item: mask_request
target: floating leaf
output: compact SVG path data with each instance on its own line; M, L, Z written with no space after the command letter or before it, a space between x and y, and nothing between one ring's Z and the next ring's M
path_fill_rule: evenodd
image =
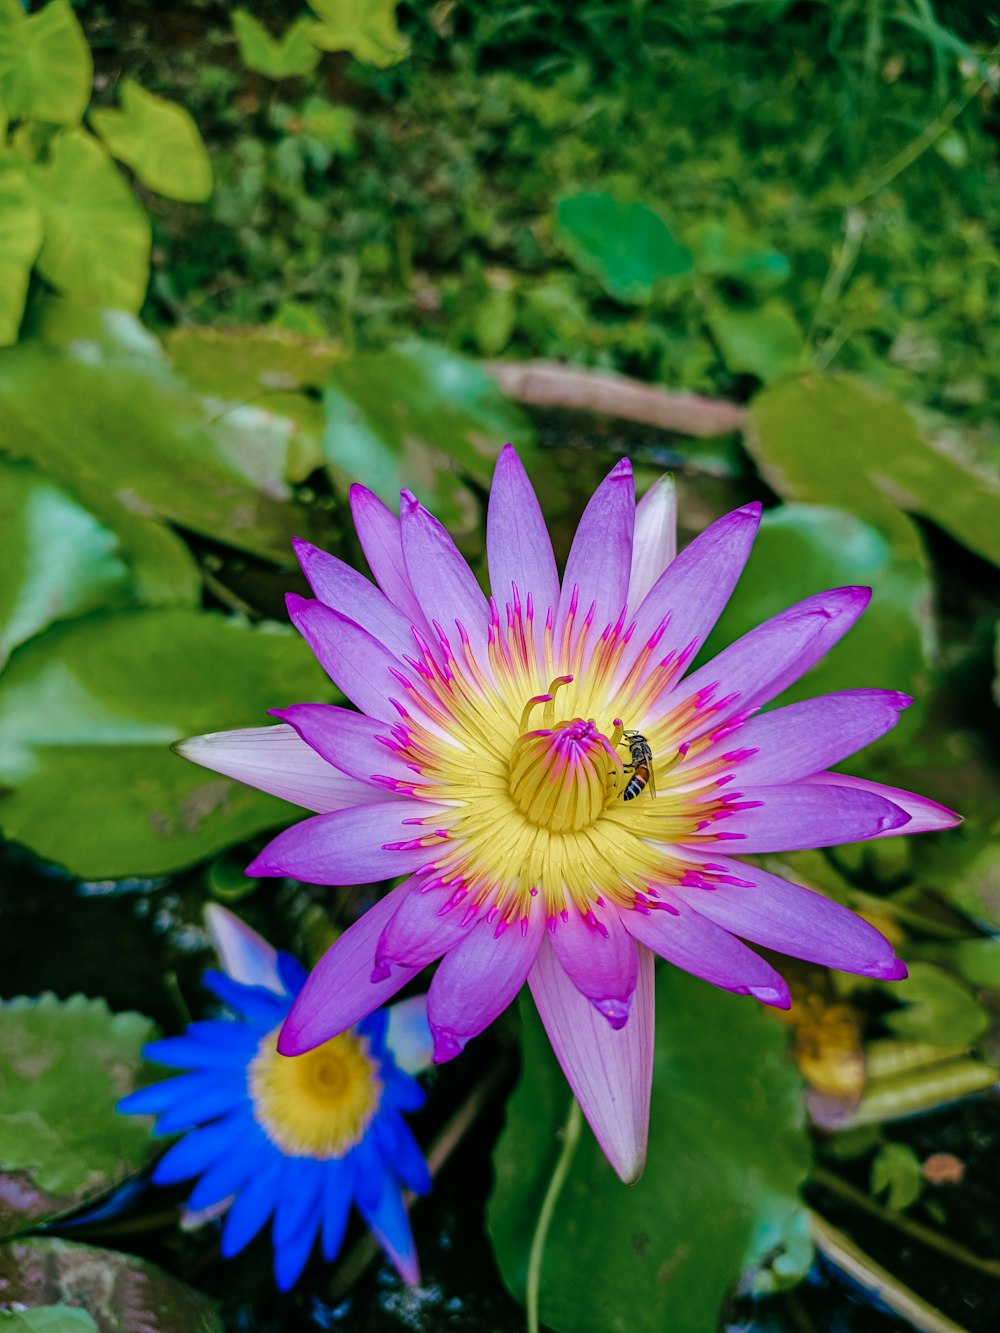
M649 1158L645 1174L633 1188L622 1186L588 1131L584 1131L554 1211L541 1266L541 1318L556 1333L606 1333L613 1329L657 1328L677 1333L702 1333L716 1326L724 1299L741 1271L774 1260L767 1277L786 1281L802 1273L811 1256L798 1192L810 1164L798 1079L786 1056L784 1033L759 1007L717 990L669 966L657 975L657 1032ZM533 1225L559 1152L558 1134L570 1096L532 1007L524 1004L524 1072L508 1104L506 1125L495 1150L496 1185L489 1204L488 1225L504 1280L522 1299Z
M321 55L309 37L313 21L304 16L295 20L277 39L247 10L239 8L233 12L232 20L242 62L249 69L273 80L302 76L311 72L319 62Z
M358 480L392 503L401 488L409 488L453 531L468 533L480 527L479 508L463 482L466 477L486 487L495 457L505 442L515 443L530 470L530 429L520 411L505 399L491 378L480 367L437 346L416 342L385 352L364 354L344 359L333 365L325 395L326 425L323 450L336 479L345 485Z
M91 96L93 69L90 49L68 0L53 0L35 15L25 15L17 2L0 5L0 99L11 119L33 119L72 126L80 121Z
M905 1144L892 1142L883 1145L872 1160L870 1189L875 1196L887 1192L887 1205L891 1211L902 1211L919 1198L924 1186L924 1179L919 1158L912 1148Z
M213 614L177 609L98 615L52 629L16 651L0 681L0 784L11 789L0 797L0 820L5 834L88 879L160 874L196 862L262 830L288 822L302 813L289 805L176 757L169 748L172 741L197 733L267 723L267 710L301 700L329 698L331 689L302 640L280 627L252 629Z
M20 165L7 156L0 154L0 345L16 342L18 336L31 270L41 246L43 233L41 215Z
M195 122L184 108L145 90L133 80L125 79L120 86L121 110L99 109L91 111L90 122L115 157L130 167L142 183L152 190L169 198L185 202L203 202L212 193L212 170L208 155Z
M918 961L909 964L909 977L903 982L893 986L893 996L905 1006L884 1016L887 1026L901 1036L941 1046L971 1043L989 1029L989 1018L965 986L947 972L931 963Z
M404 58L408 51L408 42L399 32L395 18L396 0L309 0L310 6L321 20L310 25L309 34L311 41L324 52L348 51L359 61L386 68Z
M115 1113L116 1100L136 1088L143 1065L140 1048L155 1035L153 1022L137 1013L112 1014L104 1000L76 995L63 1002L48 992L37 999L18 998L0 1006L0 1235L5 1237L67 1212L111 1190L142 1168L151 1153L148 1126Z
M905 407L860 381L844 376L810 375L759 393L748 410L745 442L768 483L787 500L811 501L838 506L872 523L888 537L899 554L924 561L923 547L909 513L924 515L982 556L1000 564L1000 526L996 523L1000 478L968 463L952 448L926 438Z
M0 1330L5 1330L9 1333L92 1333L98 1333L98 1326L87 1311L61 1304L28 1308L18 1311L0 1311Z
M38 272L59 291L72 298L134 312L142 305L148 281L151 235L149 219L103 147L82 129L61 131L52 141L48 161L28 166L29 180L44 222L44 239L37 261Z
M751 374L768 384L792 374L797 367L803 344L802 330L786 303L775 299L755 308L741 310L720 306L710 313L708 322L720 349L727 368L731 372Z
M13 648L56 621L71 618L103 606L122 606L134 597L133 581L122 556L119 540L53 482L25 464L15 464L0 458L0 548L4 552L0 571L0 668Z
M687 273L691 268L691 253L675 240L670 230L658 213L641 203L619 201L609 194L582 193L559 200L556 212L556 226L559 239L575 263L600 281L610 295L623 302L642 302L650 297L656 284L663 279Z
M155 1266L131 1255L58 1239L36 1237L11 1241L0 1247L0 1281L4 1303L24 1305L40 1302L60 1302L86 1310L102 1333L218 1333L224 1329L214 1302ZM75 1333L74 1326L66 1325L66 1333Z
M931 590L926 576L915 561L898 558L878 531L848 513L819 506L787 505L766 512L747 567L701 656L706 660L728 643L800 599L829 588L854 584L871 585L874 597L856 627L815 667L779 696L778 705L840 689L860 687L900 689L917 697L888 739L841 766L857 773L872 766L873 757L903 746L916 731L921 715L920 697L926 690Z
M160 517L242 550L289 563L291 536L308 535L313 524L308 511L291 501L286 484L262 456L257 417L236 418L196 395L171 369L159 345L135 322L124 316L58 304L38 337L0 355L0 450L33 461L68 485L87 507L117 530L120 516Z

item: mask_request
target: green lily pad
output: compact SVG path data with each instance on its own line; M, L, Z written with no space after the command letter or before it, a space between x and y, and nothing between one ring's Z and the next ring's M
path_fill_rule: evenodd
M559 200L556 211L556 230L558 238L575 264L599 280L610 295L623 302L642 302L648 299L659 280L688 273L692 266L691 253L677 241L659 214L644 204L619 201L609 194L582 193Z
M27 465L0 459L0 547L5 555L0 570L0 668L13 648L56 621L75 617L103 606L122 606L135 597L131 573L123 560L119 540L53 482Z
M767 385L794 373L798 364L803 344L803 333L792 312L784 301L773 299L756 308L740 309L719 306L710 313L708 322L729 371L754 375Z
M40 1307L58 1302L81 1309L90 1315L100 1333L222 1333L223 1325L214 1302L152 1264L126 1254L63 1240L38 1237L11 1241L0 1247L0 1278L5 1303Z
M990 1025L989 1017L964 984L944 970L930 962L910 962L908 979L893 986L892 994L904 1007L886 1014L885 1022L897 1035L939 1046L950 1046L970 1044L987 1031Z
M309 31L310 40L323 51L333 52L348 51L359 61L383 68L396 63L405 57L408 51L408 40L400 34L395 18L396 0L309 0L309 5L321 20L311 24Z
M44 223L44 240L36 262L39 273L63 295L86 302L134 312L142 305L148 281L151 233L149 220L103 146L81 129L62 130L52 141L47 161L31 164L25 169Z
M921 696L927 689L929 672L928 651L931 645L931 588L918 562L895 555L882 533L848 513L820 506L787 505L765 512L746 570L701 655L703 661L756 625L815 592L857 583L873 587L873 598L859 622L827 656L774 702L778 705L836 690L859 687L896 689L911 693L916 699L887 740L878 744L879 755L903 748L916 731L922 716ZM859 774L868 770L870 751L863 751L856 761L848 761L842 766Z
M217 615L183 609L161 609L94 616L51 629L16 651L0 680L0 783L0 821L4 834L87 879L155 875L190 865L258 832L302 816L297 808L185 761L169 751L170 743L191 734L268 723L267 710L297 701L330 698L332 689L303 642L283 627L250 628Z
M508 401L482 368L444 349L415 341L386 352L363 354L343 359L332 366L324 398L326 417L324 452L334 478L344 488L360 480L392 505L402 487L411 489L454 534L469 535L481 526L480 507L466 485L468 479L486 488L495 459L504 443L513 442L531 471L531 429L521 411Z
M141 1170L150 1156L151 1141L146 1123L116 1114L115 1103L139 1084L143 1065L140 1048L156 1034L153 1022L137 1012L112 1014L104 1000L76 995L63 1002L48 992L37 999L17 998L0 1006L0 1236L9 1236L69 1211L107 1192Z
M812 1258L799 1191L810 1164L798 1076L787 1057L784 1032L761 1008L668 966L657 975L657 1034L649 1156L645 1174L633 1188L621 1185L589 1132L584 1130L554 1211L541 1265L541 1319L555 1333L621 1333L640 1328L670 1329L671 1333L702 1333L717 1326L723 1301L742 1270L757 1269L758 1287L786 1283L800 1276ZM504 1280L522 1300L533 1228L559 1152L558 1132L566 1113L570 1094L532 1007L524 1004L522 1077L508 1104L506 1125L493 1155L497 1181L488 1208L488 1226Z
M22 318L30 274L42 242L43 233L41 216L21 167L8 156L0 154L0 345L16 342Z
M925 562L922 544L909 513L919 514L931 519L963 544L995 563L1000 563L1000 526L996 522L1000 477L972 467L951 446L926 438L915 420L902 405L853 377L810 375L759 393L748 410L745 441L766 480L785 499L836 505L877 526L900 555Z
M121 111L108 108L94 110L88 119L115 158L132 168L139 180L150 189L169 198L185 202L202 202L211 196L213 181L210 160L195 122L184 108L145 90L133 80L125 79L120 86Z
M883 1145L876 1154L872 1162L870 1191L876 1196L885 1192L887 1205L891 1211L903 1211L920 1197L925 1183L919 1158L912 1148L905 1144L892 1142Z
M90 99L93 75L92 54L68 0L54 0L36 14L26 15L17 0L7 0L0 8L0 99L12 120L31 119L69 125L79 123Z
M247 10L239 8L233 12L232 21L242 62L249 69L273 80L302 76L311 72L322 58L309 36L314 21L304 16L295 20L277 39Z
M49 306L36 337L0 354L0 451L31 460L67 485L84 504L116 531L129 516L164 519L242 550L290 564L292 535L309 535L313 524L308 510L292 502L288 488L264 457L256 420L231 416L193 392L171 369L159 345L136 322L121 314L92 311L68 305Z
M6 1330L10 1333L92 1333L97 1333L98 1326L85 1310L61 1304L28 1308L18 1311L0 1311L0 1330Z

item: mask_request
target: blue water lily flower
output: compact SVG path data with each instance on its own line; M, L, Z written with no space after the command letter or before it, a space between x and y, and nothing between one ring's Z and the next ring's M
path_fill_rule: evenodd
M191 1023L183 1035L155 1041L144 1049L149 1060L187 1072L135 1092L118 1103L124 1113L157 1115L157 1135L183 1135L159 1161L152 1179L163 1186L198 1177L187 1206L192 1213L229 1203L222 1235L222 1256L234 1257L271 1221L277 1286L285 1292L297 1281L318 1239L324 1258L332 1262L341 1247L352 1202L406 1282L419 1281L417 1258L402 1191L426 1192L430 1184L426 1162L402 1114L422 1107L425 1094L411 1075L429 1063L432 1045L422 997L377 1011L356 1026L303 1056L285 1057L276 1050L277 1034L307 976L296 960L275 950L227 910L211 906L207 915L225 971L207 971L204 983L236 1017Z

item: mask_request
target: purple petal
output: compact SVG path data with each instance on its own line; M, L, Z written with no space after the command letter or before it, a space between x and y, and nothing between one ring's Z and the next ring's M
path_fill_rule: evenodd
M473 924L471 920L465 923L466 905L449 906L452 896L452 890L440 888L423 889L419 886L414 886L382 933L376 952L376 967L389 967L397 964L412 969L419 969L434 961L465 938Z
M900 808L910 817L910 822L898 829L890 828L869 836L874 837L892 836L896 832L908 834L944 830L962 823L963 817L943 805L911 792L875 782L833 772L826 772L813 775L803 781L811 785L849 788L884 798Z
M857 689L826 695L776 709L755 717L718 744L721 751L757 750L734 767L740 785L772 786L799 780L825 769L881 737L898 723L900 712L912 702L910 696L889 690Z
M409 822L436 811L435 807L405 799L389 799L315 816L284 830L262 850L247 869L247 875L292 877L308 883L345 885L374 882L414 871L434 859L438 846L386 849L385 844L410 843L431 831Z
M325 813L363 802L370 798L370 788L330 766L287 725L278 725L211 733L185 739L174 746L175 751L190 761L313 811Z
M319 602L289 594L286 600L290 617L327 673L343 692L361 711L384 720L394 720L398 715L388 699L402 692L402 687L391 671L405 670L405 664L388 648L351 619Z
M622 924L617 911L612 908L592 907L589 920L574 907L569 910L568 920L558 919L550 935L550 942L563 969L577 988L615 1028L623 1027L627 1019L637 978L638 962L636 945Z
M387 725L363 714L332 705L307 703L270 711L292 726L305 743L328 763L370 787L374 775L389 777L410 784L415 780L415 775L392 749L378 739L389 731Z
M398 656L414 653L415 645L411 622L387 597L359 572L339 559L300 539L293 539L293 549L317 599L322 603L348 617Z
M751 882L749 887L722 883L709 890L671 890L673 895L683 895L695 911L733 934L788 955L849 972L885 979L898 979L906 974L905 966L894 956L892 945L878 930L853 912L818 893L785 880L743 862L721 857L712 863L721 865L729 877Z
M629 650L623 657L619 672L622 677L668 616L664 645L679 651L690 647L689 660L707 637L725 606L746 564L760 521L761 505L752 503L728 514L711 525L680 552L659 578L636 612L636 627Z
M408 1074L416 1075L429 1068L433 1059L433 1039L427 1019L427 996L423 994L410 997L392 1004L388 1010L388 1022L385 1041L397 1067Z
M214 948L225 972L235 980L246 985L263 987L280 995L286 995L286 989L279 975L277 960L277 950L231 911L211 902L204 907L204 916L211 935Z
M628 594L628 605L633 608L639 607L653 586L676 555L676 488L672 477L667 473L657 479L636 506L632 558Z
M483 1030L512 1002L521 988L536 958L544 929L542 914L536 910L526 919L502 928L502 922L480 918L459 945L447 954L437 969L428 994L428 1020L435 1042L434 1061L440 1063L458 1055L468 1040Z
M549 606L555 611L559 597L559 580L551 543L538 501L522 464L512 446L506 445L499 455L490 492L487 523L487 548L491 590L500 608L513 603L512 587L516 587L522 605L526 604L528 592L532 594L536 628L542 630Z
M646 1157L652 1078L655 1023L653 954L640 946L638 980L628 1021L623 1028L615 1031L567 977L548 939L544 940L527 981L554 1051L583 1112L611 1166L625 1183L634 1183L642 1174Z
M727 849L739 855L810 849L869 839L907 824L910 818L902 808L878 794L841 785L814 785L807 780L771 787L741 787L739 804L759 802L751 808L739 809L720 826L727 836L740 835Z
M712 687L712 696L725 704L705 712L713 727L735 714L762 706L805 673L853 626L868 604L872 590L864 587L847 587L816 594L756 627L681 682L670 701L677 701Z
M401 528L404 558L409 580L427 620L441 625L446 635L453 635L457 620L471 636L484 638L490 617L489 605L466 561L443 526L407 491L403 491L401 501Z
M556 643L560 641L563 626L574 602L577 606L577 627L596 603L595 632L600 633L606 624L615 622L626 604L631 566L635 512L634 489L631 466L627 459L622 459L596 489L582 516L571 547L564 573L556 624Z
M339 937L311 972L282 1027L278 1042L278 1051L287 1056L303 1054L354 1025L392 997L413 975L401 969L385 979L372 982L377 941L384 927L411 888L411 881L406 881L381 899Z
M762 958L749 949L728 932L694 911L686 901L661 889L661 897L676 911L656 910L646 913L635 910L622 912L622 922L633 937L668 961L720 988L739 994L748 994L773 1007L788 1008L790 1001L787 986L779 974Z
M403 614L407 619L421 628L426 636L430 636L430 627L424 617L409 581L403 557L400 521L373 493L362 486L356 484L351 487L350 498L351 510L359 540L373 575L386 596Z

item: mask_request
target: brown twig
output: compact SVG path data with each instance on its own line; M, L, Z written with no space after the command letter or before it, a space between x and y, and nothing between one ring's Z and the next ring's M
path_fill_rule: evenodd
M509 397L526 405L544 408L563 408L607 415L690 436L707 437L741 430L745 412L738 404L689 394L672 392L616 374L539 361L535 362L485 362L485 368Z

